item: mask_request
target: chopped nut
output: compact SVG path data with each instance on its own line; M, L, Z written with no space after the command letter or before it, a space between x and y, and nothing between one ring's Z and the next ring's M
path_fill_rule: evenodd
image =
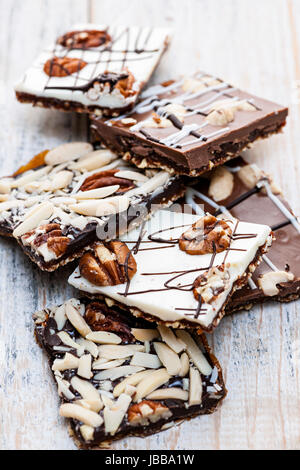
M133 256L125 243L118 241L113 241L108 243L97 243L94 250L95 254L87 253L81 258L79 265L81 275L93 284L102 286L105 285L115 285L122 284L133 277L137 269L135 260Z
M43 69L46 74L50 77L65 77L79 71L84 68L88 63L78 58L64 57L57 57L55 56L50 59L48 59L44 65Z
M186 231L181 236L179 240L179 248L191 255L196 255L212 253L219 253L225 250L229 247L231 240L232 230L228 224L224 220L218 219L211 215L203 216Z
M193 367L190 367L190 378L189 399L189 406L191 406L201 404L202 400L202 382L200 374L198 370Z
M73 393L69 390L70 384L70 383L60 377L56 375L55 374L55 379L57 383L58 387L58 392L59 396L64 396L69 400L73 400L75 397Z
M165 383L168 382L171 376L164 367L160 369L155 370L141 381L137 386L137 391L135 396L134 401L138 402L139 401L153 391L158 388Z
M79 405L70 403L66 403L61 405L60 410L60 415L64 417L69 418L75 419L85 424L94 428L101 426L103 422L103 420L101 416L95 412L87 409Z
M154 342L153 344L156 352L160 360L164 366L167 370L168 374L173 375L177 375L180 371L181 367L181 363L179 357L170 347L163 343L159 342Z
M63 144L49 151L45 157L45 163L52 166L60 164L66 162L75 160L79 158L92 151L93 149L92 145L88 143L84 142L72 142L70 143Z
M114 435L117 431L121 424L124 418L131 401L131 397L126 394L121 394L117 401L111 408L105 406L103 414L104 418L105 432Z
M126 365L124 366L116 367L112 369L104 370L98 373L94 376L94 380L100 380L98 381L109 379L113 381L113 380L117 380L118 378L138 373L144 369L143 367L130 365Z
M97 345L93 342L84 338L80 337L81 338L78 338L77 342L83 350L83 351L87 351L95 358L97 358L99 353Z
M146 398L152 400L162 400L171 399L187 401L189 397L189 393L186 391L180 388L176 387L169 387L171 388L166 388L158 389L149 394Z
M79 362L77 373L80 376L84 378L89 379L93 376L91 369L91 362L92 356L89 354L85 354L80 357Z
M206 376L210 375L212 371L212 367L210 365L202 352L199 347L189 333L183 330L176 330L176 334L186 345L186 350L190 358L202 374Z
M101 344L117 344L121 343L121 338L117 335L116 334L104 331L93 331L86 336L86 340L87 339L96 343Z
M50 218L53 213L54 209L53 203L48 202L41 203L32 215L24 220L21 224L17 226L12 235L17 238L34 229L38 227L38 226L42 221Z
M233 174L224 167L219 166L212 172L212 176L209 187L208 194L214 201L218 202L226 199L232 194L234 183L234 179Z
M83 397L81 398L91 401L93 404L93 408L92 406L93 411L98 412L103 408L103 404L98 391L97 390L90 382L83 380L75 376L71 378L71 384L74 390L75 390Z
M146 368L157 369L162 365L160 360L159 359L155 354L151 354L143 352L136 352L132 357L130 364L132 365L141 366Z
M113 391L113 396L117 397L122 393L125 391L127 386L130 385L134 386L141 382L144 378L148 377L154 371L150 370L146 370L137 373L126 378L121 382L117 385L115 387Z
M94 428L90 426L86 425L82 425L81 427L80 425L80 431L82 436L86 442L91 441L93 440L94 436Z
M157 327L163 341L172 349L178 354L179 353L185 349L185 345L182 341L178 339L170 328L165 326L166 325L158 325L158 327Z
M155 423L161 419L166 419L171 418L172 414L171 410L167 407L159 403L148 400L144 400L139 403L131 406L128 410L128 421L130 425L135 426L145 426L149 424L149 422Z
M52 366L52 370L55 371L62 371L70 369L77 369L79 364L79 359L75 356L69 353L66 353L63 359L55 359Z
M67 317L70 322L79 333L84 337L85 337L89 334L93 332L92 331L84 319L79 313L77 309L68 302L65 305L65 313Z
M69 32L58 38L57 43L65 47L72 49L87 49L101 46L106 45L112 41L111 36L104 30L95 30L87 29L89 30L73 31Z
M229 282L229 272L222 269L222 265L218 267L213 267L204 272L196 278L193 285L193 290L194 296L198 301L200 297L204 303L208 304L215 300L227 287Z
M67 319L65 312L65 304L60 305L55 311L54 318L56 322L58 331L62 330L64 326Z
M279 294L279 289L277 285L282 283L292 281L295 277L293 273L284 271L274 271L276 272L271 271L262 275L262 276L258 278L258 284L266 296L273 296Z
M159 337L159 334L157 330L155 329L148 329L136 328L132 328L131 331L136 340L143 342L147 341L151 341L156 338Z
M80 347L70 336L67 332L63 331L60 332L56 334L61 340L63 343L75 349L79 349Z

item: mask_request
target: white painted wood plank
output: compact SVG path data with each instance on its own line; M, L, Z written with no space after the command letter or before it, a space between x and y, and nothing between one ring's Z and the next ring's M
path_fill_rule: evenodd
M77 116L32 108L18 103L14 99L12 84L45 44L74 23L91 19L98 22L168 26L174 29L173 41L154 78L160 80L201 69L214 73L252 92L289 105L290 115L284 134L258 144L246 155L265 169L273 173L293 204L296 213L300 214L298 153L299 141L300 98L295 87L300 80L300 6L297 0L187 0L129 0L50 0L42 2L38 0L1 0L0 57L0 174L9 174L19 165L41 150L61 142L85 137L85 119ZM300 447L299 426L300 422L299 375L300 346L299 339L299 302L281 305L273 303L225 319L210 340L223 366L229 394L224 404L216 414L195 419L163 433L144 439L129 438L112 445L116 449L181 449L296 448ZM0 448L5 449L75 449L68 436L65 423L58 418L58 401L45 358L33 340L31 314L38 308L57 303L75 293L65 284L70 267L49 275L38 271L10 240L0 240L0 269L3 277L0 286L0 388L1 427Z

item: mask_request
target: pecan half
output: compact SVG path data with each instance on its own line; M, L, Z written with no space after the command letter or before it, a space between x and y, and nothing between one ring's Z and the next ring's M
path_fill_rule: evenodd
M72 49L85 49L89 48L98 47L110 43L112 39L110 35L104 30L83 30L81 31L72 31L67 33L63 35L58 38L57 43L65 47Z
M105 286L122 284L133 277L137 269L135 260L133 256L125 243L118 241L112 241L107 243L100 243L95 244L93 253L91 252L86 253L80 260L79 267L81 275L94 285Z
M63 235L59 224L55 223L52 223L39 227L39 231L43 231L35 237L33 244L34 246L38 247L47 242L48 249L54 252L56 256L62 255L66 250L70 242L69 238Z
M135 426L144 426L149 424L149 422L154 423L162 419L167 419L172 416L172 412L164 405L160 403L148 400L144 400L139 403L132 405L128 410L128 421L130 425Z
M110 308L103 303L97 302L91 302L87 307L85 313L85 319L88 324L92 329L94 331L104 331L117 333L122 339L122 343L134 343L135 339L131 332L130 328L125 322L121 315L114 311L111 315Z
M121 186L115 194L122 194L126 192L135 187L134 181L124 178L120 178L113 176L120 170L116 169L108 170L93 174L85 180L80 188L81 191L86 191L99 188L116 185Z
M134 81L135 81L133 74L131 72L127 71L128 75L126 78L122 78L122 79L118 81L115 87L116 88L119 90L122 95L126 98L135 94L137 92L132 89Z
M182 234L179 240L179 248L191 255L199 255L211 253L218 253L227 249L230 245L232 230L228 224L224 220L218 219L211 215L206 215L193 224L187 231Z
M63 77L68 76L76 72L78 72L88 64L81 59L64 57L60 58L55 56L52 58L47 60L45 64L43 69L46 74L51 77Z
M194 297L198 300L201 298L203 302L208 304L212 302L216 299L219 294L223 292L228 284L229 279L229 275L228 271L225 271L223 266L219 266L217 267L213 267L209 269L196 278L193 285L193 289Z

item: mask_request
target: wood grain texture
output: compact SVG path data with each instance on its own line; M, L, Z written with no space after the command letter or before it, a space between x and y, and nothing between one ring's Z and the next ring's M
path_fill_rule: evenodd
M96 22L170 26L174 31L173 41L154 78L160 80L201 69L218 75L252 92L290 106L290 115L284 133L259 143L246 153L247 157L275 175L276 181L282 186L296 213L300 214L299 158L300 90L300 2L295 0L177 0L83 0L1 0L0 55L0 173L8 174L34 154L64 141L77 140L86 136L86 121L84 117L37 109L17 103L14 98L13 84L43 46L74 23L92 20ZM226 318L210 340L224 369L229 395L220 410L212 416L201 417L146 439L129 438L112 445L116 449L300 449L300 375L299 302L276 304L271 302L250 311ZM66 423L58 417L58 401L45 358L33 339L32 312L46 305L54 305L76 293L65 284L71 266L51 275L39 272L11 241L2 239L0 245L0 424L0 449L75 449L68 435Z

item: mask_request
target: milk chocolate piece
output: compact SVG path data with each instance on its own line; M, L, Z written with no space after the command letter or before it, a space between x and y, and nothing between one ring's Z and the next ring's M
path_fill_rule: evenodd
M102 246L96 243L92 248L90 253L85 255L80 261L79 266L69 278L69 283L86 295L96 298L105 295L127 307L133 315L167 326L178 328L193 328L201 332L211 332L220 322L225 313L225 308L233 292L246 284L249 277L272 242L272 235L269 226L241 222L234 218L224 220L208 215L201 217L186 213L182 214L166 210L156 211L152 218L141 227L121 237L122 241L127 245L134 258L134 270L129 277L129 261L127 265L128 277L120 281L120 275L109 276L111 272L116 273L117 263L103 264L110 258L108 252L103 257Z
M172 173L196 176L239 155L241 151L257 140L279 132L285 124L288 111L287 108L237 89L220 79L204 73L198 73L191 77L167 82L151 87L142 93L140 101L131 112L116 119L106 120L94 117L91 125L93 140L100 141L139 167L162 168Z
M44 50L34 63L26 72L15 88L17 99L24 103L31 103L35 106L58 109L62 111L73 111L83 113L94 113L98 115L115 116L132 108L142 88L150 78L167 46L169 39L169 30L164 28L108 26L104 25L87 24L85 25L76 25L68 32L57 39L56 43Z
M220 195L215 199L210 189L213 185L211 180L218 175L213 172L200 179L194 187L196 191L188 190L186 199L191 203L194 199L204 210L208 210L213 214L226 212L225 207L234 216L248 222L253 221L260 223L265 223L271 226L275 239L267 255L262 256L262 262L253 274L249 284L234 293L227 307L227 313L243 309L250 309L253 304L271 300L286 302L299 298L300 292L300 224L280 190L274 183L271 176L267 175L254 164L249 164L240 157L223 168L226 170L223 183L230 172L232 180L232 191L224 198ZM268 288L266 281L273 283L273 289ZM222 186L221 179L217 183ZM199 207L198 214L202 213Z
M0 235L14 237L28 256L43 270L52 271L82 255L89 246L97 240L111 239L142 223L151 213L161 206L167 206L184 193L183 182L177 177L171 177L167 172L147 170L141 171L127 164L108 149L100 149L94 152L91 144L84 142L75 142L62 145L50 151L42 152L13 176L0 179Z
M221 367L209 348L204 336L194 335L190 332L158 327L129 315L126 308L120 308L109 299L97 301L70 299L61 306L37 312L34 316L36 339L47 354L61 401L60 415L68 418L70 433L80 448L93 448L106 446L111 441L133 435L143 437L167 429L182 420L214 412L227 394L223 379Z

